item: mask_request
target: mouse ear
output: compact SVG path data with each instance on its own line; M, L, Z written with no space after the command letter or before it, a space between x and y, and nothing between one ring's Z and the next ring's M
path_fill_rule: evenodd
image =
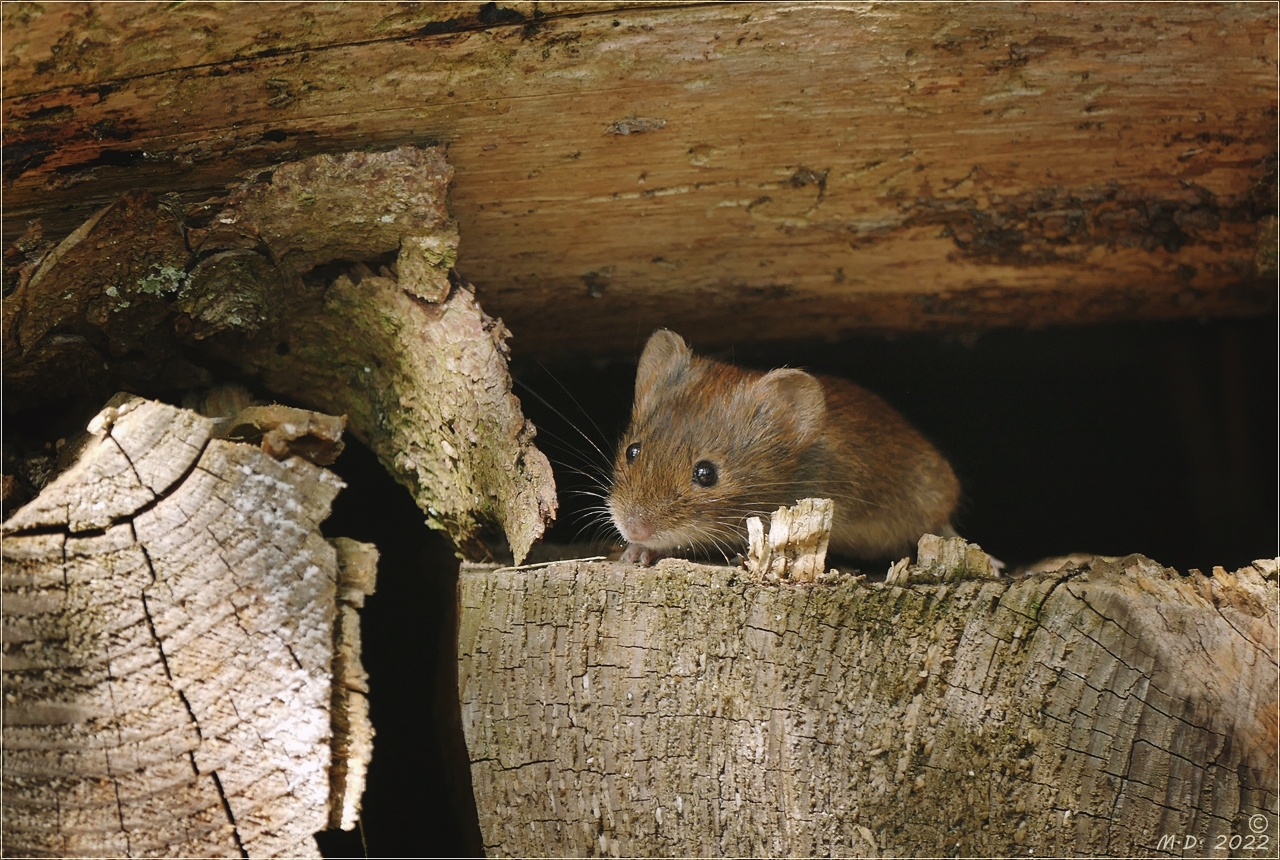
M649 397L673 384L685 373L691 364L692 352L680 336L667 329L659 329L651 335L640 358L637 370L635 393L635 408L638 413L645 413Z
M826 404L825 395L820 383L814 376L801 370L784 368L773 370L757 380L753 387L758 401L767 405L771 421L791 423L803 444L809 444L817 440L821 434L825 418Z

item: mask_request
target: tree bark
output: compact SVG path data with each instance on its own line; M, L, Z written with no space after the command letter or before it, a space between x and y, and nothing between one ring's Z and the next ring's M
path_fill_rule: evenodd
M518 563L555 514L556 502L549 462L532 443L534 428L524 419L506 370L507 328L482 310L467 285L449 280L459 235L444 205L452 171L438 149L405 147L381 153L347 153L278 165L210 200L185 208L143 192L130 192L91 218L56 247L32 259L3 308L6 395L11 409L28 407L94 386L195 387L208 382L208 373L190 361L217 359L256 377L272 392L300 404L349 417L351 432L376 453L389 472L408 488L434 527L444 530L471 558L489 558L485 531L501 531Z
M212 438L213 422L192 412L136 398L120 398L90 424L92 438L79 461L3 524L4 850L6 856L319 856L312 835L358 806L371 733L363 699L356 618L337 619L339 600L355 604L372 588L375 551L350 540L335 551L318 530L341 483L333 474L295 455L279 461L253 446ZM343 645L336 691L333 687L335 637ZM341 777L333 787L331 816L330 764ZM350 574L339 576L340 558Z
M761 339L834 337L855 330L960 330L1128 319L1168 319L1275 311L1276 8L1270 4L743 4L511 3L394 5L32 4L5 5L5 230L16 237L34 217L55 240L127 188L141 188L198 202L246 173L315 154L434 141L447 145L456 172L451 204L465 238L458 261L489 313L501 316L530 352L630 353L638 336L664 323L698 331L704 348Z
M828 575L813 586L762 586L738 570L667 561L648 571L617 564L558 563L538 569L463 568L459 665L463 718L486 851L512 856L951 856L1179 854L1221 857L1235 835L1268 852L1276 845L1277 584L1275 559L1239 571L1181 575L1137 555L1020 578L924 585L899 572L901 586Z

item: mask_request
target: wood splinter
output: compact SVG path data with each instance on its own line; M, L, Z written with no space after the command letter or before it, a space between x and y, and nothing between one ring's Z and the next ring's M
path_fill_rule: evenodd
M747 570L759 581L815 582L823 570L831 532L834 506L831 499L800 499L795 506L778 508L771 516L769 529L766 536L762 520L757 516L747 519L748 539Z
M999 579L1004 564L986 553L979 545L966 541L963 537L955 536L944 537L926 533L920 537L917 546L917 560L915 566L911 565L909 557L901 559L889 567L886 584L904 586L909 582L950 582L968 579Z

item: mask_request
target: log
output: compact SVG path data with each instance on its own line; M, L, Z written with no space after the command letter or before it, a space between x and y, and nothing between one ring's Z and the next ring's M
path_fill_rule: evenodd
M517 3L392 5L30 4L4 7L5 232L16 237L37 217L45 240L57 240L128 188L178 194L189 204L280 161L358 149L441 142L456 170L451 203L464 237L457 260L489 313L501 316L529 352L629 353L643 334L662 324L693 332L709 348L755 339L835 338L852 331L961 330L1129 319L1166 319L1275 312L1277 17L1272 4L585 4Z
M451 170L439 150L404 147L381 153L347 153L282 164L222 191L222 196L184 209L140 190L129 192L90 218L62 242L29 262L3 308L6 405L20 410L96 387L191 388L211 380L203 365L218 362L252 375L277 396L350 419L350 430L413 495L433 526L446 532L470 558L491 558L486 536L496 531L519 562L556 512L550 464L532 442L536 430L522 416L506 367L508 330L482 310L467 285L450 281L458 230L444 207Z
M1123 856L1165 854L1222 856L1227 849L1273 852L1277 837L1277 560L1232 572L1183 575L1137 555L1089 560L1025 577L928 583L900 570L896 586L830 573L812 585L763 585L741 570L666 560L648 571L621 564L564 562L532 569L463 566L458 660L462 711L486 852L512 856Z
M6 856L320 856L312 834L331 825L354 826L372 734L361 677L357 618L350 607L372 591L376 550L355 541L328 544L318 529L342 483L333 474L285 449L278 460L255 446L213 437L211 419L153 401L124 397L113 401L90 425L91 437L80 459L3 524L3 842Z

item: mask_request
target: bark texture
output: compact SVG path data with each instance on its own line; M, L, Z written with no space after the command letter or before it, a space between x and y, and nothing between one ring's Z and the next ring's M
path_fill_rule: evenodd
M576 4L516 3L419 5L5 4L5 228L15 238L35 216L54 240L127 188L178 193L195 203L247 172L313 154L437 141L448 145L456 176L451 203L464 235L458 261L490 313L501 315L526 350L625 353L659 324L699 333L704 348L761 338L835 337L852 330L957 329L1274 311L1277 11L1273 4L912 4L906 3Z
M525 856L997 856L1182 854L1187 835L1203 840L1189 854L1223 856L1217 840L1239 834L1276 845L1277 591L1275 559L1238 571L1183 575L1136 555L1024 578L928 584L885 585L829 573L812 586L760 585L740 571L667 560L652 569L566 562L536 570L464 568L459 656L463 717L486 848L491 854Z
M444 205L452 171L438 150L404 147L382 153L346 153L278 165L216 198L188 207L140 191L129 192L90 219L56 247L28 261L3 309L6 393L12 408L23 408L95 385L161 388L190 387L210 381L202 364L213 358L250 373L278 396L349 419L349 428L413 494L433 526L444 530L472 557L487 557L480 536L492 525L502 530L518 562L557 510L550 465L533 443L534 428L525 421L506 370L506 327L482 311L468 287L450 283L458 232Z
M212 421L173 407L132 397L107 408L91 424L92 439L79 461L0 527L3 538L3 685L4 689L3 834L5 856L319 856L312 835L328 825L330 799L331 686L338 573L337 553L318 531L341 484L333 474L297 456L278 461L255 447L211 437ZM367 721L357 707L341 719L368 735ZM359 673L358 647L346 659ZM371 588L371 568L361 579Z

